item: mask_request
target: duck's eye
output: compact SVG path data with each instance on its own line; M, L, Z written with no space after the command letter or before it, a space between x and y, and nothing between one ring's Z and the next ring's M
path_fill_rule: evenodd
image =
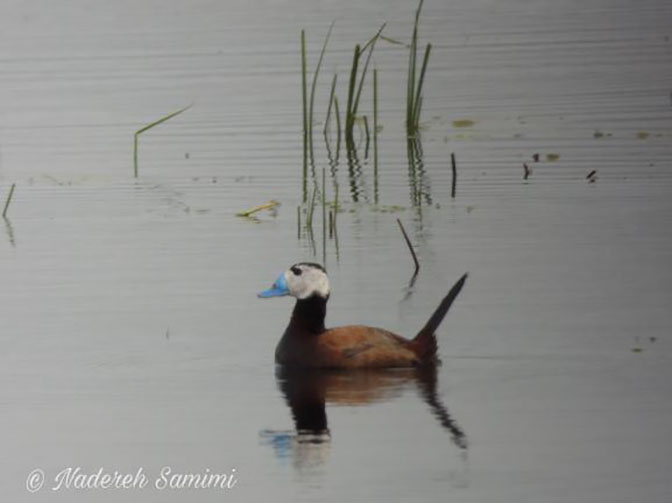
M298 267L294 266L293 265L290 269L294 275L299 276L302 274L302 270Z

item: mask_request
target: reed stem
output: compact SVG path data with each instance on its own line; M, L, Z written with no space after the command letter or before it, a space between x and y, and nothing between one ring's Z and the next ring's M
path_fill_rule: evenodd
M310 154L311 163L314 163L313 136L313 115L315 91L320 70L323 59L326 49L334 25L333 21L329 28L322 47L312 81L308 114L308 146Z
M306 63L305 29L301 29L301 63L302 85L303 124L303 162L302 185L302 201L305 203L307 199L308 156L308 122L307 99L307 86Z
M300 241L301 235L301 207L299 204L297 207L297 239L299 239Z
M374 162L374 204L378 205L378 150L377 145L378 123L378 71L374 67L373 74L373 146L374 154L373 152Z
M397 221L402 233L408 247L411 253L415 266L414 276L418 274L419 269L420 265L410 240L408 236L400 219L397 218Z
M421 110L422 100L422 89L424 82L425 75L430 54L432 45L427 43L420 75L417 86L415 103L414 104L413 121L415 130L419 129L419 123Z
M162 117L159 119L151 123L146 125L139 129L134 133L134 152L133 156L134 164L134 177L137 178L138 176L138 152L139 136L143 133L163 123L176 116L181 114L193 106L192 104L191 104L179 110Z
M345 129L346 143L354 143L352 135L352 131L354 124L354 110L353 108L354 102L356 81L358 65L360 54L360 47L358 43L355 47L349 83L347 106L346 110Z
M456 188L457 176L456 161L455 154L451 152L451 158L452 176L451 197L452 198L454 199L456 195Z
M13 183L10 189L7 197L5 203L4 208L2 213L2 217L5 218L10 204L12 199L15 188L16 183Z

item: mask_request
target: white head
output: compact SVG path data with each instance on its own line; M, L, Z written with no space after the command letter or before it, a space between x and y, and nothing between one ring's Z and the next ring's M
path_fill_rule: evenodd
M259 293L258 297L265 298L277 296L290 295L300 300L316 295L326 299L329 295L330 290L328 277L323 267L320 264L303 262L295 264L286 271L281 273L271 288Z

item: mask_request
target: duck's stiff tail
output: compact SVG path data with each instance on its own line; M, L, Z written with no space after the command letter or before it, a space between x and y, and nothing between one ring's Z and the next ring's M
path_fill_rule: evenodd
M418 333L412 341L413 348L416 353L422 362L430 362L434 360L437 352L437 342L435 332L444 318L452 304L460 292L464 285L469 273L465 273L455 284L448 293L434 312L425 325Z

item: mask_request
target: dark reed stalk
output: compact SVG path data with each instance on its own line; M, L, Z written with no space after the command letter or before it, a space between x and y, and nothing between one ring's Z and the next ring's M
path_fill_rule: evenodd
M418 27L420 12L422 6L423 0L420 0L418 8L416 11L414 27L409 50L409 59L407 77L407 109L406 118L407 132L410 136L413 130L413 120L415 84L416 60L417 38Z
M527 164L525 163L523 163L524 173L524 180L527 180L529 177L531 172Z
M339 263L340 261L340 251L338 234L336 224L334 219L333 235L335 252L336 256L336 262Z
M422 89L430 53L431 51L431 44L427 44L420 75L417 85L416 96L414 106L413 117L414 127L416 131L418 130L421 111L422 99Z
M374 203L378 205L378 150L377 145L378 123L378 76L377 69L374 68L373 73L373 145L374 155L373 153L374 161Z
M411 136L415 134L417 130L415 119L419 114L419 105L418 100L421 94L421 83L416 87L416 71L417 45L419 18L424 0L420 0L416 13L412 37L410 45L409 54L407 89L407 112L406 117L407 135ZM422 66L426 68L426 60L428 59L431 46L428 46L425 52L425 61ZM416 108L418 110L416 115Z
M307 86L306 63L305 29L301 29L301 64L302 86L303 123L303 162L302 185L302 200L305 204L307 198L308 158L308 121L307 98Z
M331 209L329 212L329 238L331 239L333 236L333 212Z
M415 266L414 276L417 275L420 267L419 262L416 255L410 240L408 236L400 219L397 217L397 221L402 233L408 247L411 253Z
M6 218L3 218L5 225L6 230L10 244L14 247L16 247L16 243L12 226L10 220L5 217Z
M311 162L314 162L313 139L313 118L314 100L317 82L321 66L326 49L334 25L333 21L329 28L322 47L312 81L308 113L308 145Z
M138 152L139 136L150 129L163 123L176 116L181 114L193 106L192 104L191 104L175 112L169 114L137 130L134 134L134 177L137 178L138 176Z
M348 90L348 99L345 114L346 114L345 121L345 127L346 143L353 144L352 131L354 124L354 118L353 107L356 83L357 71L360 55L360 47L358 43L354 50L353 61L350 76Z
M324 125L323 132L326 135L329 128L330 121L332 108L335 96L335 90L337 79L337 74L334 74L331 87L328 107Z
M15 188L16 183L13 183L10 189L7 197L5 203L4 208L2 213L2 217L5 218L10 204L12 199Z
M451 152L451 158L452 176L451 197L451 198L455 198L456 194L457 171L456 166L456 161L455 154Z
M586 177L586 179L591 179L595 176L597 172L596 170L592 170Z
M297 206L297 238L300 239L301 237L301 205Z

